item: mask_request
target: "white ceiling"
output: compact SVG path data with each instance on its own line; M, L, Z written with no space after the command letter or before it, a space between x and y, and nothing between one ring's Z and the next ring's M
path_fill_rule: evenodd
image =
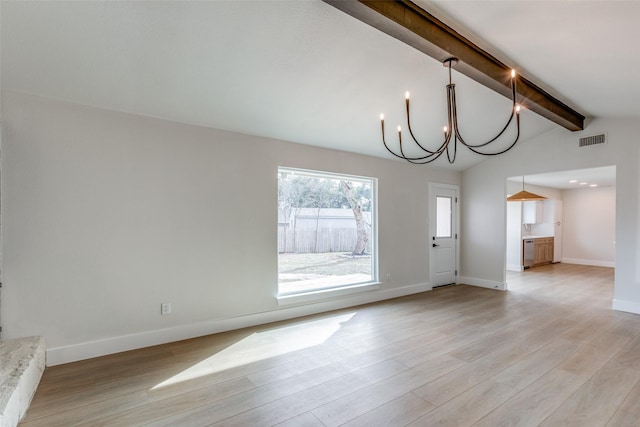
M445 120L445 98L446 70L436 61L319 0L302 1L211 1L207 2L137 1L1 1L1 88L142 115L389 158L380 141L378 114L385 111L388 123L404 123L404 90L411 89L416 133L435 143ZM636 46L640 37L640 1L415 1L531 80L582 113L592 117L640 117L637 101L640 97L640 49ZM502 123L510 109L510 101L454 72L462 133L470 140L491 135ZM522 116L523 141L557 126L527 110ZM453 167L441 159L432 165L462 170L484 159L463 150Z
M603 167L539 174L525 175L524 178L525 187L533 185L563 190L578 189L597 187L608 187L616 185L616 166L607 166ZM508 180L513 182L522 183L523 176L510 177Z

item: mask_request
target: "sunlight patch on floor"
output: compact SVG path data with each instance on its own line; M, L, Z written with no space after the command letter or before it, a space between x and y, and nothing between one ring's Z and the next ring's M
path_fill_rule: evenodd
M252 334L232 345L153 387L153 390L233 368L322 344L340 329L342 323L349 321L357 312L296 324Z

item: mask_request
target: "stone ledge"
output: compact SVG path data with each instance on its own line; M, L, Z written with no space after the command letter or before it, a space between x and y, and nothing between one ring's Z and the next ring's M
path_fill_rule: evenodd
M34 395L45 368L46 345L43 337L29 337L1 341L0 343L0 427L15 427L24 416Z

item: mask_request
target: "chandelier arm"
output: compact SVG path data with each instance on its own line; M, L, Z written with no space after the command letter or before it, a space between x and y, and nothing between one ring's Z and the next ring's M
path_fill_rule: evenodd
M416 145L421 149L431 155L435 154L441 151L441 150L446 144L446 138L445 140L436 151L432 151L426 148L419 143L417 139L414 135L412 129L410 121L410 102L408 98L406 100L406 107L407 125L410 135Z
M437 159L442 153L443 152L434 152L433 154L429 154L424 156L414 157L406 156L402 151L402 147L401 149L401 153L400 155L392 151L387 148L389 151L397 157L404 159L404 160L416 162L416 161L429 160L428 161L424 163Z
M447 155L447 159L450 164L453 164L455 161L457 154L457 138L456 140L454 136L453 153L453 157L451 157L450 152L450 145L447 145L446 149Z
M470 144L465 141L464 140L459 131L456 124L455 131L456 135L462 144L474 152L479 152L474 150L486 146L500 138L508 128L512 121L514 115L517 117L517 125L516 127L518 136L520 132L519 119L519 115L512 113L507 123L500 133L490 140L484 143L480 144Z
M453 158L450 154L450 144L448 143L446 148L447 154L447 159L450 164L454 163L457 156L457 140L458 142L457 133L458 135L457 126L457 115L455 105L455 85L451 83L451 68L449 64L449 76L450 82L447 86L447 104L448 142L453 135Z
M400 149L401 157L406 160L412 163L421 164L428 163L435 160L441 156L443 151L434 152L425 156L419 157L409 157L405 155L403 151L401 137L400 140Z
M461 138L462 143L468 148L471 149L475 149L479 148L484 147L494 142L503 135L506 130L507 130L513 119L514 114L512 114L504 128L493 138L485 143L472 145L467 143ZM517 130L519 134L519 126Z
M397 157L401 159L407 160L406 158L401 155L400 155L396 153L388 147L386 143L383 140L384 145L388 152Z
M509 127L512 122L514 115L519 115L516 111L517 107L516 98L516 92L515 81L512 77L511 83L512 99L512 105L511 114L505 125L501 131L497 135L491 139L483 143L475 144L471 144L466 142L462 137L459 132L457 125L457 113L456 116L456 133L461 142L465 146L470 149L475 148L480 148L490 144L500 138ZM454 109L456 108L455 97L455 89L453 95L453 103ZM518 134L519 132L519 119L518 121Z
M385 138L384 127L384 122L382 119L381 124L382 138L383 144L386 149L390 153L394 156L407 161L411 163L418 164L425 164L435 160L443 153L441 152L437 152L431 155L426 156L422 157L408 157L403 154L401 145L400 143L401 150L401 154L394 152L388 145ZM423 162L420 160L427 160ZM401 141L401 135L400 138Z
M520 133L519 119L520 119L519 115L516 115L516 132L517 132L515 140L510 144L508 148L505 149L498 152L492 153L486 153L478 150L478 148L484 147L490 143L495 141L499 136L501 136L504 131L500 133L497 137L486 143L477 145L471 145L466 143L462 138L456 128L456 134L460 140L463 145L464 145L471 151L478 154L489 156L500 154L502 154L511 149L516 144L519 139Z
M435 152L434 155L427 156L431 158L421 161L413 160L410 158L405 158L406 161L413 164L427 164L432 162L436 160L443 154L444 150L436 154Z
M408 159L404 159L408 162L414 164L422 165L430 163L436 160L440 156L435 157L435 158L423 161L416 161Z
M518 141L520 136L520 128L519 124L520 118L519 114L516 115L517 127L517 134L515 139L512 144L508 147L498 152L492 153L484 153L476 150L476 149L467 146L470 150L478 154L486 156L493 156L502 154L508 151L515 146L515 145Z
M399 133L400 141L400 151L403 159L411 163L416 164L426 164L434 161L442 155L442 151L433 153L423 157L407 157L404 153L402 147L401 137Z
M386 142L385 138L384 127L384 121L381 121L382 139L384 147L388 150L387 151L396 157L400 158L401 159L407 160L406 157L403 156L398 154L391 149L389 147Z

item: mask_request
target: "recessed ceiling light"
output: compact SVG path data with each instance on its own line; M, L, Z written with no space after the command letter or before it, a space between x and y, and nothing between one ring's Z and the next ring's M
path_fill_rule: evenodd
M577 183L578 181L574 179L575 180L570 180L569 183Z
M591 184L588 186L592 187L596 187L599 185L595 184Z
M585 182L580 182L580 185L586 185L589 183Z

